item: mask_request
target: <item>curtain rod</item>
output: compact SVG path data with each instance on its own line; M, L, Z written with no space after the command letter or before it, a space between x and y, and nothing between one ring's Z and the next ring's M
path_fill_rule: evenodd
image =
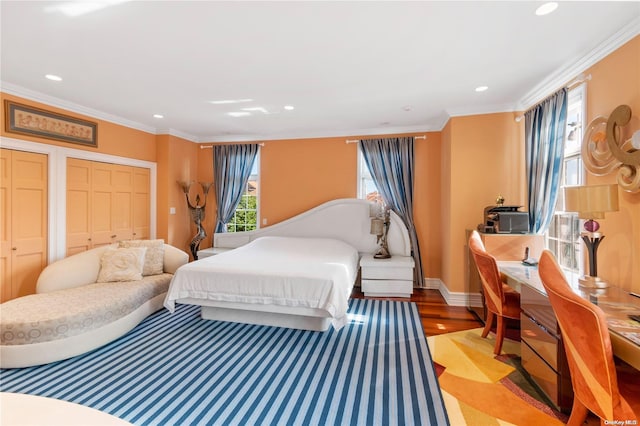
M200 149L209 149L214 147L216 145L200 145ZM259 146L263 147L266 145L263 143L258 143Z
M589 74L588 75L576 79L566 85L566 89L571 89L581 84L591 80L593 75ZM518 115L514 117L515 121L518 122L522 121L524 117L523 113L522 115Z
M344 141L348 144L361 142L360 141L362 140L359 139L355 139L357 140L348 140ZM414 136L414 139L421 139L426 140L426 135L417 135L419 136Z
M570 89L576 86L592 79L592 75L590 74L587 75L583 77L579 78L578 78L571 82L566 86L569 90Z

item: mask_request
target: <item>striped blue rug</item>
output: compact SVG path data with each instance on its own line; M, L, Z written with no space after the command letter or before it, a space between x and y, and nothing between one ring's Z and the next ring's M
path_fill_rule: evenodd
M106 412L138 425L313 425L448 425L448 420L416 306L407 302L355 299L350 302L350 323L339 331L314 332L272 327L202 320L197 306L180 305L172 316L165 309L149 317L128 334L106 346L87 354L48 365L21 369L0 370L0 390L51 397L74 402Z

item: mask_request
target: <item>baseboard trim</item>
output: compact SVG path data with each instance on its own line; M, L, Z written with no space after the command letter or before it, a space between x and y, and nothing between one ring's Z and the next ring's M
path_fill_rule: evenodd
M451 292L441 279L437 278L425 278L425 288L430 289L438 290L441 294L449 306L462 306L483 307L482 300L480 293Z

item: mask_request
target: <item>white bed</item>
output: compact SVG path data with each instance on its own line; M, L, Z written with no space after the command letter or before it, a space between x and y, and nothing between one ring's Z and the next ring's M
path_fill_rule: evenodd
M219 302L274 306L309 309L313 310L323 318L329 319L335 328L339 329L345 324L349 297L357 275L359 255L356 249L342 241L322 238L284 237L265 236L257 239L242 247L185 265L176 272L165 300L165 307L173 312L175 300L202 305L202 317L212 319L220 310L207 307L219 307Z
M234 249L181 266L176 272L165 300L165 307L173 312L176 303L200 305L203 319L209 319L323 331L332 326L341 328L347 321L348 300L357 276L359 258L361 254L374 252L377 248L376 236L370 234L370 201L355 199L343 199L331 201L278 224L256 231L214 235L214 247ZM392 213L388 239L389 250L393 256L410 256L410 244L406 228L398 216Z

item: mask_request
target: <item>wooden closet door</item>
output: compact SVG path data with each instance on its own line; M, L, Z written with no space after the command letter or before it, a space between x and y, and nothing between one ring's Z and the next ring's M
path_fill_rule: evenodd
M66 219L66 257L92 248L91 234L92 230L91 210L92 190L92 161L68 158L67 163Z
M0 149L0 211L2 214L0 217L0 277L2 284L0 287L0 303L4 302L10 299L12 294L12 280L11 249L12 245L11 226L11 163L12 151L4 149Z
M40 273L47 263L48 215L48 159L46 155L17 151L12 151L11 178L11 267L12 281L11 285L12 297L18 297L35 293L36 282Z
M92 164L92 186L91 209L92 237L92 246L95 247L106 245L116 241L115 229L113 225L113 211L114 207L113 192L113 169L111 164L94 162Z
M113 228L116 241L133 239L133 210L134 188L134 171L132 166L112 165L113 191L113 199L114 201L112 213L113 217Z
M150 239L150 169L134 167L134 188L133 211L133 239Z

